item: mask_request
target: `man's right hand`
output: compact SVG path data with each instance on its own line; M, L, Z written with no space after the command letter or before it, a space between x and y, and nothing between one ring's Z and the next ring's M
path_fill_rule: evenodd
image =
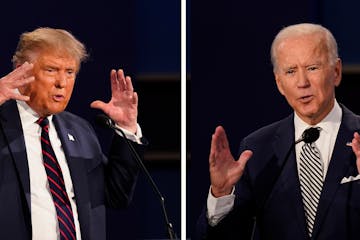
M23 101L27 101L29 100L29 96L25 96L15 91L18 88L27 84L35 80L34 76L32 76L32 72L33 64L26 62L25 63L18 67L14 70L5 76L0 79L0 105L1 105L5 102L10 99L20 100Z
M253 154L251 150L246 150L242 153L236 162L230 151L229 145L225 131L222 126L218 126L212 136L211 146L209 160L209 165L211 185L211 191L214 197L219 197L230 194L233 188L236 183L241 177L245 168L247 162Z

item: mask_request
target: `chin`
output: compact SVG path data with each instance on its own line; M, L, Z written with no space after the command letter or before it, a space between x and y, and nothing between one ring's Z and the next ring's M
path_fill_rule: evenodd
M63 112L65 110L66 106L62 107L49 108L48 111L51 115L57 114Z

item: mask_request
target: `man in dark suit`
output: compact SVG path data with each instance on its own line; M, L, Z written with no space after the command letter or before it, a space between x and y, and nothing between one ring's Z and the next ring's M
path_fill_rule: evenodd
M278 33L272 44L271 54L275 78L278 89L295 112L288 117L258 130L243 139L240 149L241 155L236 161L231 154L225 131L221 126L217 127L212 137L209 161L211 184L206 208L199 220L196 239L275 239L279 240L328 239L358 239L360 234L359 228L360 218L360 175L360 137L358 133L360 126L360 118L342 105L337 103L335 96L335 87L340 84L342 67L338 54L336 41L330 32L324 27L314 24L297 24L285 28ZM319 131L319 138L308 143L301 141L304 131L311 127Z
M80 68L81 63L87 56L84 45L68 32L61 29L39 28L33 31L22 34L13 58L14 71L0 79L0 235L0 239L105 239L105 207L122 207L127 205L131 199L138 173L138 167L126 145L124 138L115 133L108 157L103 154L94 131L88 122L71 113L64 111L71 96L77 74ZM134 147L141 153L143 149L141 131L137 123L137 109L138 97L134 91L130 77L124 75L122 70L111 70L112 99L107 103L95 101L90 106L100 109L110 117L126 134L133 142Z

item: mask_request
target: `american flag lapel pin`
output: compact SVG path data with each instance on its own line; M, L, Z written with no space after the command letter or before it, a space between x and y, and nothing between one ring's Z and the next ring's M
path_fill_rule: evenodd
M74 136L68 133L67 135L68 135L69 140L74 142L75 140Z

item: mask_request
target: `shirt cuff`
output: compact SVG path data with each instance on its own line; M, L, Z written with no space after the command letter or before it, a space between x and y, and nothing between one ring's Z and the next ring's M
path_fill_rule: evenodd
M218 224L232 209L234 205L235 196L234 193L235 188L233 188L232 192L228 195L223 196L218 198L214 197L211 192L211 187L210 187L208 196L207 201L207 214L208 222L210 226L214 226Z
M137 129L135 134L121 127L116 124L115 125L115 126L123 131L127 139L128 139L139 144L142 144L141 140L142 136L142 132L139 124L137 124ZM117 130L114 131L119 135L122 136L122 134Z

